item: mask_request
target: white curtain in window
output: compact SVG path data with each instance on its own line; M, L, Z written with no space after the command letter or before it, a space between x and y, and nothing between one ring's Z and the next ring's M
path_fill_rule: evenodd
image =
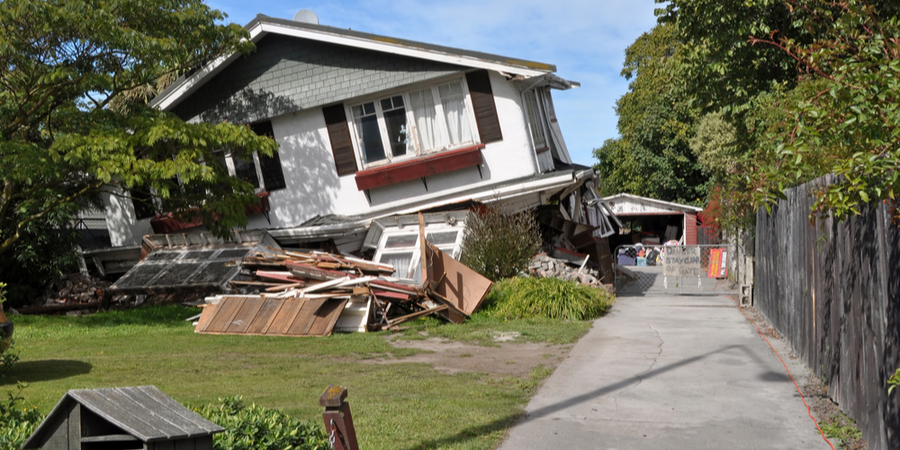
M413 256L413 252L404 252L402 253L390 253L382 254L379 262L393 265L395 271L393 275L399 278L408 278Z
M456 144L473 140L469 124L464 95L461 83L453 83L439 87L439 92L444 112L445 120L451 144Z
M433 95L431 89L421 91L413 92L409 94L411 104L419 142L422 150L429 150L442 147L444 146L437 125L437 115L435 107Z

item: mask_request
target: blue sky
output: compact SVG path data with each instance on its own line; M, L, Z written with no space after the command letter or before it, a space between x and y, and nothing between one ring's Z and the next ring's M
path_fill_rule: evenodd
M574 162L593 166L592 150L618 134L616 128L615 101L627 91L627 81L620 76L625 50L638 36L655 26L654 0L457 0L450 3L418 0L368 0L364 1L334 0L326 1L270 0L257 3L244 0L207 0L210 6L227 14L229 21L245 25L258 13L290 20L298 10L308 9L317 13L321 24L407 39L553 64L557 66L557 76L582 83L582 87L567 91L554 91L554 100L560 125Z

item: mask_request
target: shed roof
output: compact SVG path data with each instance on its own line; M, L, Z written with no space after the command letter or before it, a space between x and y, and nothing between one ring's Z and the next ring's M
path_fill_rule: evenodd
M491 54L395 38L340 28L276 18L259 14L245 27L250 34L250 40L256 43L269 34L275 34L300 38L434 61L466 67L491 70L520 75L525 78L541 77L554 86L564 90L580 84L550 75L557 69L554 65ZM168 111L242 55L235 53L217 58L189 76L182 77L162 92L150 102L151 106Z
M23 449L37 447L45 434L54 432L50 428L59 414L65 414L68 403L74 401L130 434L144 442L207 436L224 431L222 427L207 420L177 402L154 386L69 390L36 430L23 445Z
M676 213L700 213L703 209L698 207L671 202L625 193L621 193L612 196L604 197L604 201L611 207L614 213L621 216L634 215L640 215L640 212L630 212L624 210L618 206L625 203L635 205L641 205L650 206L653 210L668 211Z

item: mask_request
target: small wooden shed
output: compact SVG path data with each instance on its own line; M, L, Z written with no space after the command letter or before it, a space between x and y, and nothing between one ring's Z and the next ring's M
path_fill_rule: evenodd
M22 449L65 450L213 450L212 435L225 429L207 420L180 404L153 386L69 390L31 436L22 444Z

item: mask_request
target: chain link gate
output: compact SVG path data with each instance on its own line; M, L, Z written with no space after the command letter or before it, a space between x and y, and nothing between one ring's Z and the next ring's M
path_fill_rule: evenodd
M637 244L618 246L613 254L616 267L614 285L618 296L639 296L651 294L681 294L700 295L739 294L739 285L732 280L738 279L736 271L737 265L733 263L734 245L687 245L670 246Z

